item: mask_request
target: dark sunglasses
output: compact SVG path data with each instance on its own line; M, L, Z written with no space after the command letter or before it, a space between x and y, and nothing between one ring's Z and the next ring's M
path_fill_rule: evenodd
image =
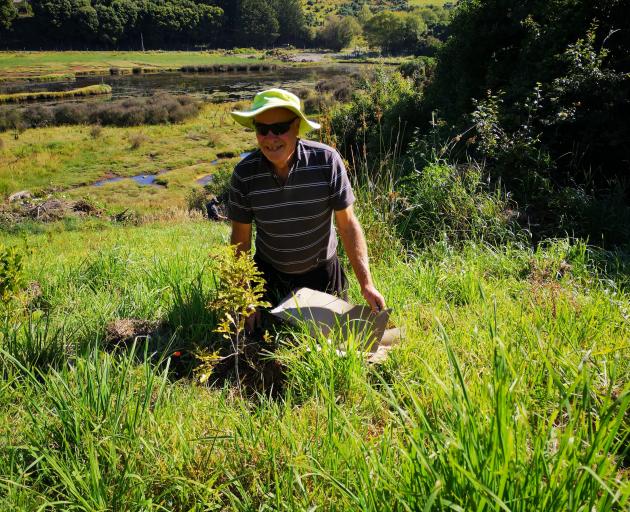
M288 121L270 124L265 124L254 121L254 126L256 133L260 135L265 136L271 131L275 135L281 135L286 133L290 128L292 124L299 117L295 117Z

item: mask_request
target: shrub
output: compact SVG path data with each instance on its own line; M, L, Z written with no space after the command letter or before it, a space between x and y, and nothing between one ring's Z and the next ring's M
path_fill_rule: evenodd
M61 105L55 108L55 122L57 125L72 124L83 124L88 122L88 112L87 105L83 104L67 104L65 105Z
M198 114L199 110L199 103L194 98L187 96L174 96L167 94L159 94L152 97L128 99L97 104L93 103L80 103L64 104L51 107L36 105L21 109L17 108L5 109L0 110L0 131L13 130L21 126L25 128L59 125L91 123L92 124L120 126L138 126L142 124L160 124L181 122Z
M225 163L216 167L216 168L212 175L212 180L204 186L206 192L217 197L220 202L224 201L228 194L232 172L232 165Z
M203 188L196 187L189 190L186 196L186 202L188 211L199 211L205 214L206 208L206 193Z
M372 79L362 79L356 86L350 103L333 108L328 122L330 126L332 142L349 158L367 152L375 158L391 149L404 147L411 134L410 126L414 126L421 95L414 87L412 81L404 77L398 72L389 72L380 68Z
M122 126L138 126L144 124L145 118L145 113L141 107L137 106L133 106L122 111L120 118L120 122Z
M23 270L23 255L16 247L10 247L6 248L0 245L0 297L3 303L7 303L19 293L25 285Z
M468 239L482 240L491 243L499 243L513 237L515 225L512 211L506 198L498 189L492 190L483 178L482 167L475 165L454 166L441 163L434 163L412 173L403 179L400 185L400 196L391 198L397 202L398 219L397 227L404 240L423 246L445 239L455 244Z
M129 136L128 139L129 140L131 149L135 150L137 149L149 140L149 137L142 133L138 133Z
M28 126L33 128L50 126L55 124L55 114L51 108L39 105L35 105L27 108L22 112L22 117L24 121Z

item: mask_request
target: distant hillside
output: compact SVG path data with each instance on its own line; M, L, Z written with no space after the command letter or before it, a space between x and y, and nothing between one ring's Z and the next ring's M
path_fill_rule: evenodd
M457 0L302 0L304 11L307 16L320 22L330 15L352 15L358 13L364 4L368 5L373 13L383 10L406 10L415 7L420 7L432 5L438 5L455 4Z

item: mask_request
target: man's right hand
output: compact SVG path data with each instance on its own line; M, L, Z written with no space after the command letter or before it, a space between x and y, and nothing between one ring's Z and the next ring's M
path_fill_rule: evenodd
M385 301L383 297L373 285L367 285L362 290L362 294L366 301L369 305L374 313L377 313L383 310L386 306Z

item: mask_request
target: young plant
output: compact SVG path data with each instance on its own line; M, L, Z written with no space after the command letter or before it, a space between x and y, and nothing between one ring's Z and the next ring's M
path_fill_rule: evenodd
M17 248L13 247L4 248L3 246L0 246L0 298L4 304L8 303L11 299L16 297L23 288L25 284L23 272L23 255Z
M202 362L195 370L201 382L207 381L215 364L220 360L228 357L234 357L236 378L240 391L241 381L239 367L239 356L244 353L246 343L245 328L247 318L254 313L257 308L272 306L268 302L263 300L265 282L260 271L256 267L253 258L249 253L237 252L236 246L232 246L216 255L216 275L218 280L215 298L208 304L208 308L214 311L220 319L215 332L222 334L223 338L229 341L233 352L222 359L216 354L200 353L196 355Z

